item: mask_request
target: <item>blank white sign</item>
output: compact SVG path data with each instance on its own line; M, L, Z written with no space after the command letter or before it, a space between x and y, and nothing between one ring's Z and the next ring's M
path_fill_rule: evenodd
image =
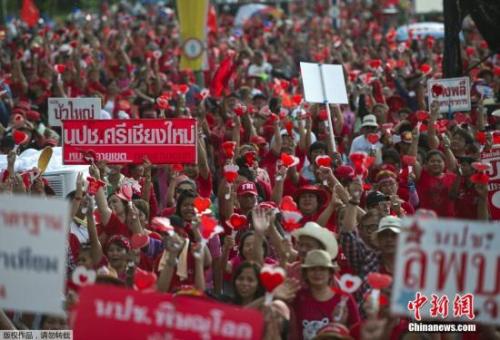
M318 103L323 103L326 101L332 104L348 104L348 99L346 90L343 70L342 65L324 64L308 63L302 62L300 63L305 99L307 102ZM325 88L323 93L322 87L324 82ZM323 82L321 76L321 71L323 76ZM324 92L326 96L326 100L324 97Z

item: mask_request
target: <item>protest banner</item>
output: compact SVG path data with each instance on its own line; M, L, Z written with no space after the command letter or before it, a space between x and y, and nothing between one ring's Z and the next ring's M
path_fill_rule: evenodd
M197 132L196 119L173 119L169 120L159 119L149 120L126 120L70 121L63 121L63 164L88 164L84 155L91 151L95 154L98 160L106 160L109 164L142 163L146 157L154 164L197 163Z
M328 122L332 122L331 116L331 112L329 104L348 104L348 99L346 89L343 69L342 65L325 64L321 64L301 62L300 64L305 100L314 103L321 103L325 104L327 111ZM328 124L330 138L334 151L336 151L336 147L333 124Z
M209 0L180 0L176 1L179 18L180 26L180 32L182 44L180 64L180 70L186 70L199 71L207 68L206 54L207 24L209 5Z
M60 315L64 315L63 308L64 290L66 274L66 258L68 227L68 215L69 207L66 201L42 197L38 198L21 195L0 195L0 308L37 313L48 313Z
M500 224L462 220L442 219L405 219L402 224L406 229L399 236L392 290L391 311L397 315L409 315L417 320L435 318L447 320L473 321L499 325L500 319L498 314L500 306Z
M468 77L460 77L458 78L436 79L429 79L427 84L429 107L431 102L438 101L440 105L440 112L442 113L464 111L471 111L470 88L470 81Z
M75 339L132 339L136 340L147 339L235 339L255 340L261 339L263 334L263 318L260 312L252 309L245 309L211 301L198 297L174 297L170 294L146 293L116 287L95 285L85 287L81 290L74 328Z
M48 121L51 126L62 126L62 120L95 120L101 118L101 98L48 98Z
M496 147L488 152L483 152L481 155L482 162L491 164L491 168L487 174L488 174L490 178L488 184L488 196L489 210L491 219L496 220L500 220L500 147Z

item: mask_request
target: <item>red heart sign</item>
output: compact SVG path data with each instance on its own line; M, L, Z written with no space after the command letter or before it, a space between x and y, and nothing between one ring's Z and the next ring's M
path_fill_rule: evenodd
M208 240L215 235L220 233L223 232L223 228L218 225L218 221L213 217L211 215L205 214L207 215L202 215L200 222L201 228L201 232L203 239Z
M435 124L435 127L438 132L439 133L441 134L446 132L449 121L446 119L440 119L442 120L437 120Z
M170 233L174 231L174 229L172 225L171 224L169 219L164 217L154 217L151 222L151 224L150 228L155 231L157 232L164 233Z
M296 165L300 162L299 161L298 157L297 157L284 153L281 154L281 158L282 164L286 167L291 167Z
M403 159L403 163L407 166L412 166L416 164L416 157L414 156L408 155L404 155L402 161Z
M297 95L292 96L292 102L297 106L299 106L302 102L303 99L301 95L297 94Z
M96 276L96 272L93 270L88 270L84 267L83 266L79 266L77 267L76 267L72 274L71 278L73 283L78 286L83 286L91 284L95 282Z
M283 211L298 211L298 209L297 205L291 196L284 196L281 203L280 208Z
M489 177L487 174L483 173L474 173L470 178L471 182L475 184L488 184L489 182Z
M419 69L424 75L426 75L432 72L432 67L430 65L426 64L422 64Z
M227 182L229 183L233 183L236 179L238 177L238 173L239 167L236 165L230 164L225 166L224 167L224 176Z
M492 168L491 164L484 163L480 162L474 162L473 161L472 166L476 171L483 172L488 171Z
M300 222L303 216L299 211L289 211L283 210L282 213L283 218L282 219L282 224L286 232L290 233L297 229L301 227L303 225Z
M382 289L386 288L390 286L392 282L392 277L388 275L374 272L371 273L367 275L367 281L372 288L377 289Z
M184 170L184 166L181 164L173 164L172 166L172 170L175 172L182 172Z
M365 166L366 168L370 168L375 162L376 158L373 156L368 156L365 160Z
M230 158L234 157L234 151L236 146L236 142L232 141L227 141L222 144L222 146L223 150L226 157L226 158Z
M351 294L355 292L361 285L362 284L362 280L357 276L356 276L349 274L343 274L337 281L339 285L339 286L343 292Z
M119 190L118 194L116 195L120 196L120 198L125 200L129 202L132 200L133 192L133 190L131 186L127 185L122 185Z
M284 282L285 278L285 271L279 267L273 268L269 266L265 266L261 269L260 276L261 282L267 292L272 293L274 289Z
M250 167L252 167L254 164L256 157L256 156L255 152L246 152L244 155L245 160L247 165Z
M29 141L29 137L28 134L24 133L24 132L19 130L15 130L12 135L13 138L16 145L21 145L26 143Z
M332 162L332 158L327 155L319 155L321 156L317 156L315 161L317 166L319 166L330 167Z
M327 121L328 119L328 115L327 110L323 110L323 109L319 111L318 115L318 119L321 121Z
M466 115L464 113L458 112L454 114L454 119L459 125L470 122L470 118Z
M235 213L234 212L226 222L233 230L237 231L245 228L248 222L246 216Z
M54 67L55 72L59 74L60 74L64 73L66 69L66 65L62 64L56 64Z
M434 84L431 90L434 96L438 96L442 95L444 91L444 87L442 85L438 84Z
M210 199L197 196L193 201L194 206L198 213L200 214L204 212L210 208L211 204L211 203Z
M156 102L159 108L165 110L169 108L169 101L167 97L161 96L156 99Z
M486 134L484 131L477 131L476 134L476 138L477 142L481 145L485 145L487 141Z
M182 84L178 86L178 91L185 95L189 90L189 86L185 84Z
M367 157L367 154L363 152L353 152L349 157L354 166L358 169L362 167Z
M420 110L422 111L417 111L415 114L418 121L421 122L429 118L429 113L426 111L424 111Z
M137 290L142 291L148 289L154 289L156 284L157 278L156 274L153 273L148 271L143 270L139 268L135 268L134 279L134 288Z
M240 117L246 112L246 107L242 106L244 105L238 104L237 104L233 110L236 115Z
M148 235L144 234L134 234L131 238L130 242L132 250L133 249L140 249L144 247L149 244L149 239Z
M371 68L376 69L380 68L382 65L382 61L379 59L374 59L369 61L369 64Z
M368 141L372 144L374 145L378 142L380 137L379 136L378 134L374 133L369 133L367 136Z

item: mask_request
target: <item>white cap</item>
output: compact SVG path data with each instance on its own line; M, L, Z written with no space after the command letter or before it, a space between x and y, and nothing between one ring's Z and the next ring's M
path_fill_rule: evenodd
M393 216L386 216L381 219L379 223L378 229L375 233L379 233L386 230L390 230L394 232L395 233L400 233L401 229L401 220L399 217Z
M377 127L380 125L378 125L376 116L372 114L369 114L363 117L361 128L362 127Z

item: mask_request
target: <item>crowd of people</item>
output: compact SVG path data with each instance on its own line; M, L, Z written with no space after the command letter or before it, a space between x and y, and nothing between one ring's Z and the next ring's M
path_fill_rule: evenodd
M216 26L211 25L207 41L207 70L198 73L178 68L182 49L175 11L163 5L102 7L98 13L81 14L51 27L40 23L30 27L17 18L6 26L1 44L0 152L8 155L8 167L3 173L0 192L48 196L54 193L42 176L28 183L14 171L17 152L30 148L40 149L61 145L61 130L47 123L47 98L51 97L99 97L102 101L102 118L115 119L196 118L198 129L196 164L152 165L145 157L144 164L114 165L99 160L89 166L90 177L102 184L93 196L88 195L88 179L79 175L75 190L66 197L71 203L71 222L68 246L67 315L77 306L79 287L70 281L72 271L81 266L97 272L96 283L133 288L134 273L140 270L157 274L156 291L185 295L261 310L265 321L264 339L447 339L445 334L408 333L409 318L391 315L387 301L378 308L370 298L370 286L365 284L353 295L338 291L336 278L347 272L365 280L370 272L392 275L402 218L416 214L489 221L488 183L477 176L473 165L499 141L500 56L494 55L470 70L472 111L442 114L437 103L427 99L427 79L442 78L443 41L429 36L396 41L395 22L378 1L339 1L339 18L333 22L328 1L294 1L289 4L288 13L254 16L238 29L233 27L234 14L218 12ZM331 105L331 122L324 105L305 103L300 76L299 61L344 65L349 105ZM69 329L71 319L8 312L2 315L2 325L31 329ZM464 24L463 59L466 70L490 53L471 21ZM286 270L287 280L274 291L274 301L266 304L260 274L262 266L280 266ZM224 231L204 241L200 208L205 204ZM462 339L499 339L498 329L479 325L477 332L462 334ZM16 146L14 131L22 131L30 137L24 144ZM237 165L237 179L228 177L225 170L228 165ZM405 1L400 1L399 14L411 21ZM157 106L157 97L168 97L168 108ZM333 126L335 138L330 138L329 123ZM390 300L390 287L382 294ZM492 89L487 99L483 87Z

